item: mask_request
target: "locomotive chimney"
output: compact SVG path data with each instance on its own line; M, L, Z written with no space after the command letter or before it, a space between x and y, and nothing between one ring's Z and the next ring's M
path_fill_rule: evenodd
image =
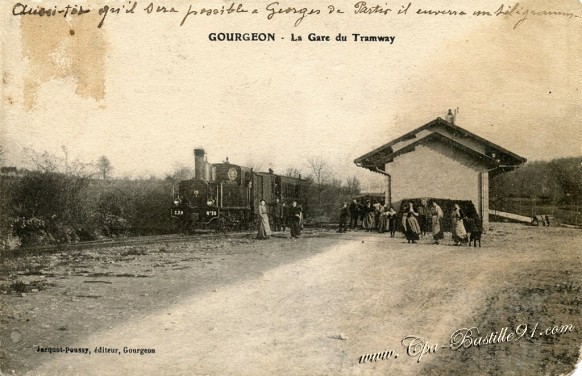
M205 161L204 166L204 179L202 179L206 181L210 181L212 180L211 176L212 170L212 166L209 162Z
M205 163L206 165L205 157L205 153L204 149L194 149L195 169L195 179L201 180L205 180Z

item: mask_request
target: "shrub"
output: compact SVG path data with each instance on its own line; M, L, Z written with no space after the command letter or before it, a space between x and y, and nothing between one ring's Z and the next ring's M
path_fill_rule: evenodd
M40 172L36 171L25 175L13 183L10 188L10 216L15 219L12 224L13 234L19 237L23 245L34 245L54 243L67 243L79 241L78 230L91 223L85 203L86 189L89 183L89 178L52 172Z

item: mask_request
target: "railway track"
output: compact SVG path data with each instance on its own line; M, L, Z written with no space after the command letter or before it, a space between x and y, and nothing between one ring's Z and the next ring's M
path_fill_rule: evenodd
M133 245L143 245L163 242L168 243L177 243L187 241L207 239L213 239L228 236L231 238L245 237L253 233L247 232L217 233L208 231L204 231L190 235L174 234L141 236L113 239L111 238L100 240L82 242L67 244L60 244L19 248L7 251L0 252L0 258L8 257L34 255L46 253L53 253L66 251L95 249L100 248Z
M218 232L211 230L197 230L197 232L189 235L179 234L155 235L129 237L116 239L110 238L99 240L65 244L59 244L40 246L22 247L11 250L0 252L0 258L4 258L24 256L80 250L88 250L108 247L112 247L132 245L143 245L157 243L178 243L182 242L209 239L216 239L228 237L231 239L254 237L256 231L244 231ZM325 223L320 223L316 226L321 229L328 229L336 225ZM274 238L285 238L287 234L280 234L278 233L273 235ZM313 236L312 233L307 232L303 235L307 237ZM323 233L319 233L318 236L326 235ZM311 228L315 226L308 226Z

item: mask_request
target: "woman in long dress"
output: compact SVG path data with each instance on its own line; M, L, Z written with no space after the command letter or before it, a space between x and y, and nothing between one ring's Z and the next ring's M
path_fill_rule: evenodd
M372 231L375 227L375 210L372 206L370 201L368 201L364 210L366 214L365 215L363 223L363 226L366 231Z
M269 223L267 207L264 198L260 202L258 211L259 215L260 222L257 237L257 239L269 239L271 235L271 231Z
M453 229L452 227L452 235L455 246L461 245L468 242L468 236L463 223L463 215L458 204L455 204L453 211L451 215Z
M288 210L288 222L290 229L290 235L291 239L296 239L301 233L301 222L303 218L302 210L301 206L297 206L297 201L293 201L291 205Z
M378 231L379 233L383 233L389 230L388 223L388 210L387 206L383 206L381 209L379 217L380 218L379 222Z
M401 216L402 226L402 230L405 236L407 235L407 225L408 213L412 213L412 215L417 219L419 215L415 210L412 202L405 204L403 204L402 218ZM418 219L415 220L418 222Z
M405 232L408 243L416 243L417 240L419 240L421 231L419 223L416 217L412 211L409 211L406 215L406 225Z
M408 202L407 204L403 204L401 208L401 216L400 221L401 219L401 225L402 231L406 236L406 226L407 214L409 211L409 206Z
M431 217L432 231L433 237L435 244L439 244L439 241L443 239L444 235L442 229L442 219L444 215L443 211L437 203L433 201L431 209Z

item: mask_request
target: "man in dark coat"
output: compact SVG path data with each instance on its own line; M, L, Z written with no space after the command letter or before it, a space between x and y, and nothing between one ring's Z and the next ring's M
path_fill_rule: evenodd
M347 224L349 212L346 201L342 204L342 208L340 212L339 227L338 232L342 233L343 232L345 233L347 230Z
M272 214L274 231L281 231L281 228L283 216L283 208L278 197L275 201L272 205Z
M351 219L350 222L350 227L351 229L355 229L357 232L358 219L360 212L360 207L355 197L349 207L349 211Z
M301 229L300 225L301 215L302 214L301 209L297 204L297 201L293 201L291 205L288 210L288 216L287 220L290 228L291 236L294 239L301 234Z

